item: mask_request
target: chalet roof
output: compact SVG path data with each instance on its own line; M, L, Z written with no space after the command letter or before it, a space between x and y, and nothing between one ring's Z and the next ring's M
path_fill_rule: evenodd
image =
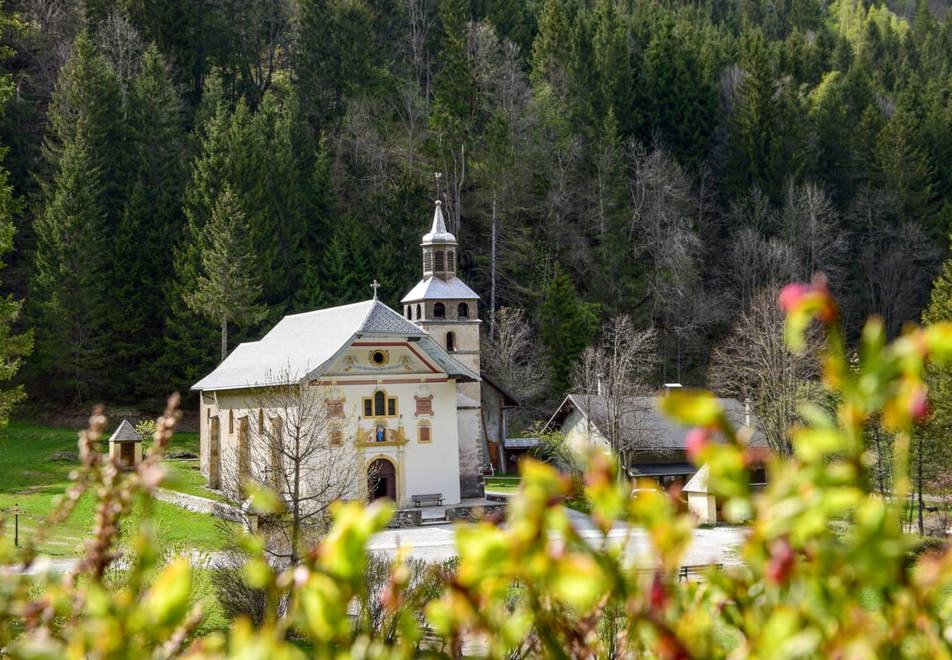
M442 211L442 203L438 199L435 203L435 208L432 226L429 232L423 236L421 244L426 245L436 243L450 243L455 244L456 240L455 236L447 230Z
M417 342L420 349L450 376L469 381L478 381L480 376L454 359L424 330L378 300L368 301L286 316L258 341L242 343L212 372L192 386L192 390L209 391L249 388L297 382L319 376L358 337L402 338Z
M623 435L635 446L642 446L646 449L667 450L685 450L687 428L665 415L658 407L658 396L633 396L623 398L619 405L619 422ZM573 410L579 410L604 436L606 424L610 419L609 410L610 403L606 396L579 394L568 394L546 425L546 430L560 426ZM718 398L734 428L743 427L746 415L744 404L734 398ZM751 425L754 429L751 447L766 447L766 441L755 416L751 415Z
M457 299L479 299L479 295L475 292L458 277L452 276L445 280L439 277L429 276L417 283L402 299L401 303L408 303L426 300Z
M109 442L138 442L142 441L142 437L130 422L125 417L110 437Z

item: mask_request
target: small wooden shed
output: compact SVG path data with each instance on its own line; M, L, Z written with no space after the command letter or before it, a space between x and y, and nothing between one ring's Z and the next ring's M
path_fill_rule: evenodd
M709 492L708 486L709 474L709 467L705 464L698 470L682 489L682 493L686 496L690 512L694 514L699 524L717 524L717 509L715 496Z
M131 423L125 417L109 439L109 454L111 459L124 469L133 469L142 459L142 437Z

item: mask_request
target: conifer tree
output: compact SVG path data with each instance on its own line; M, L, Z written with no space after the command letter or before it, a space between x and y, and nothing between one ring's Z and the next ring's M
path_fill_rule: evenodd
M234 194L227 185L215 204L211 218L202 230L200 246L201 273L197 280L195 289L185 294L185 301L189 308L217 324L221 330L221 360L227 357L229 322L240 325L256 323L263 318L267 310L258 301L261 295L261 287L256 271L259 267L243 213Z
M598 327L598 318L595 306L580 300L575 287L568 274L558 268L544 291L544 297L540 310L540 337L546 349L547 358L553 378L553 385L557 393L562 394L569 385L572 368L576 361L592 340Z
M113 68L97 49L87 33L82 31L75 39L68 59L59 75L49 109L49 133L44 145L47 158L55 170L64 144L80 133L91 164L99 170L102 200L108 226L113 229L118 223L123 211L126 188L130 171L128 159L129 152L123 114L124 107L119 81Z
M22 301L15 300L12 294L0 295L0 382L8 382L15 376L21 365L22 359L31 353L33 345L33 331L19 332L15 327L21 313ZM15 228L12 215L21 207L19 201L14 195L13 188L9 182L9 175L5 168L0 167L0 259L12 250ZM13 406L25 396L23 385L0 388L0 428L6 425ZM10 76L1 76L0 81L0 106L4 106L13 92L13 87ZM0 147L0 161L4 158L7 152L6 147ZM5 19L0 16L0 23L5 23ZM5 266L0 260L0 270Z
M153 384L162 381L154 372L155 361L161 352L161 329L168 312L167 291L172 280L173 266L172 251L169 247L183 224L181 202L185 181L184 161L186 152L181 121L181 105L158 49L153 45L145 52L138 75L132 81L127 103L133 179L116 235L113 266L116 285L115 300L123 322L116 330L115 353L124 373L131 374L136 383L131 392L161 396Z
M84 135L78 130L77 135L65 143L45 211L36 221L37 243L31 301L38 331L34 368L40 372L33 385L48 396L68 397L78 403L107 395L104 375L108 372L110 340L109 329L112 276L108 264L110 242L102 196L99 170L94 166Z

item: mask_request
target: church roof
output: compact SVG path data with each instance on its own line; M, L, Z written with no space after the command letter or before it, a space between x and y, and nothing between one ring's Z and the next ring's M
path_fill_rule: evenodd
M447 230L441 208L441 203L438 199L435 203L435 211L432 226L430 232L424 235L422 239L422 244L441 243L456 243L456 239L454 235Z
M461 280L455 276L445 280L438 277L430 276L420 281L404 296L401 302L406 303L423 300L442 299L479 299L479 295Z
M192 386L193 390L223 390L265 386L299 381L319 376L357 337L399 337L416 341L421 349L448 374L464 380L479 381L479 376L453 358L424 330L378 300L369 300L358 303L286 316L259 341L240 344L216 369Z

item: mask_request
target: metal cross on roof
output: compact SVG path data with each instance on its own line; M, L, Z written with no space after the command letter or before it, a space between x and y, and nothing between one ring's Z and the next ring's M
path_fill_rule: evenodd
M376 279L375 278L370 286L373 290L373 299L376 300L378 299L378 290L381 285L380 285Z

